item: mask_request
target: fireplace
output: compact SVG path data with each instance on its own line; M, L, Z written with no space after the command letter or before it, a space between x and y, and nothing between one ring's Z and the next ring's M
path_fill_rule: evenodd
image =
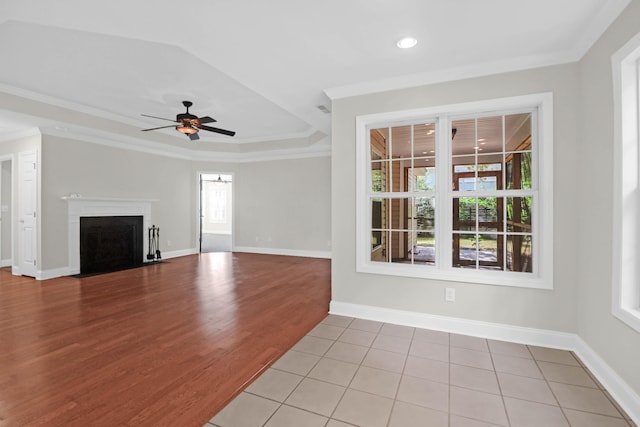
M89 217L120 217L143 216L143 222L141 232L143 240L142 245L142 252L148 245L148 237L146 231L151 225L151 204L158 199L128 199L97 197L87 197L75 195L61 197L68 203L68 256L69 268L67 274L72 275L80 273L80 220ZM139 258L140 263L144 261L142 253Z
M143 261L143 216L100 216L96 217L80 217L80 274L98 273L114 271L135 267L141 265Z

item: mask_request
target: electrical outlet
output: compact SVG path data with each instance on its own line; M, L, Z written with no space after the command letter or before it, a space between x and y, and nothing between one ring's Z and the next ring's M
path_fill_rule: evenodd
M454 302L455 300L455 288L446 288L445 291L445 301L450 302Z
M167 246L171 246L172 243L171 240L167 240Z

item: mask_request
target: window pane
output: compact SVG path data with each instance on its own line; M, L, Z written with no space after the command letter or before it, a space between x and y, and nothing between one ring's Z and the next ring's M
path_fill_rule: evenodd
M397 230L408 230L408 219L411 214L409 210L411 206L410 203L411 199L407 198L395 198L389 199L390 209L389 214L390 226L389 228Z
M452 159L453 163L453 178L452 182L454 191L475 191L475 172L477 168L476 163L476 155L470 156L455 157Z
M475 125L475 119L463 120L452 121L451 127L452 139L451 143L452 149L452 155L475 154L476 151L474 147L476 146L475 140L476 136Z
M389 199L379 199L377 198L372 200L371 204L372 218L372 229L376 230L385 229L389 229L388 223L389 207Z
M434 156L436 151L436 134L435 123L428 123L424 124L418 124L414 125L414 141L413 156L417 157Z
M370 138L371 160L375 160L388 159L389 157L388 153L389 149L388 144L388 128L370 129Z
M387 257L388 252L387 249L388 238L389 232L387 231L372 231L371 243L372 247L370 260L376 262L388 262Z
M476 227L476 198L467 197L453 198L453 230L468 231L475 231Z
M415 192L431 192L435 191L436 170L435 167L417 167L408 170L409 178L409 187L408 191Z
M503 231L503 205L504 201L503 198L493 197L478 198L478 221L479 231Z
M390 233L391 239L389 247L391 252L391 262L396 263L411 263L411 242L409 239L409 233L404 231L393 231Z
M411 165L411 160L396 160L391 162L391 192L403 192L407 191L406 182L405 183L407 170Z
M531 134L531 113L523 113L505 116L505 123L506 151L515 151L530 150Z
M486 270L502 270L503 268L502 261L503 257L502 255L503 235L493 234L479 234L476 244L478 248L479 269Z
M507 270L518 272L527 272L531 273L533 271L532 258L532 241L531 236L513 235L507 235Z
M484 153L503 153L503 139L502 116L495 116L493 117L485 117L477 119L477 143L473 148L477 150L480 150Z
M393 159L404 158L411 158L412 148L411 140L412 136L411 132L412 126L401 126L391 128L391 145L392 147L391 152L391 156Z
M420 232L415 234L416 236L415 244L413 250L413 260L414 264L426 264L431 265L435 264L435 233Z
M477 256L477 234L453 234L453 249L452 266L457 267L476 268Z
M454 173L464 173L473 172L477 169L476 164L476 156L474 155L472 156L463 156L453 157L452 161L454 168Z
M383 161L381 162L371 162L371 168L372 190L374 192L388 192L388 162Z
M512 153L507 156L506 178L507 180L507 189L532 189L532 159L531 152L523 152L521 153Z
M507 197L507 231L531 233L532 231L532 197Z
M421 197L415 199L415 204L414 208L415 214L415 224L410 228L414 230L435 230L435 198Z

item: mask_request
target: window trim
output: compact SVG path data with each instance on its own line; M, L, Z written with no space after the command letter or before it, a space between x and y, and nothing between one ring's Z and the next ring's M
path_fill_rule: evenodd
M640 333L640 275L637 270L640 251L638 215L640 211L640 197L637 193L640 189L639 173L640 167L639 151L640 141L639 129L640 123L640 32L612 56L612 67L614 106L614 146L613 189L612 287L612 314Z
M553 289L553 93L542 93L423 108L419 109L388 112L357 116L356 121L356 272L472 283L544 289ZM493 111L499 111L524 108L537 108L537 126L531 131L537 133L533 170L544 172L537 174L539 195L534 222L537 232L534 236L536 243L534 256L537 260L537 273L499 272L484 270L474 270L456 269L442 264L443 245L439 245L437 251L436 266L431 266L374 262L370 261L370 235L369 219L371 215L368 199L368 179L369 159L368 128L445 116L458 116L466 114L474 114L479 115ZM437 185L442 185L449 173L446 168L441 167L444 156L450 155L450 146L446 153L442 153L437 156ZM444 120L438 120L437 124L439 135L449 133ZM448 216L444 215L445 228L451 226L446 224ZM439 205L451 205L449 200L445 203L438 202Z

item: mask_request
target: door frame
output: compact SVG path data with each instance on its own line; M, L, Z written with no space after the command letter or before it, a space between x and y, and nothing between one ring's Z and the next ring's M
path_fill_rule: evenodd
M17 172L18 204L16 211L17 215L16 219L18 226L18 238L17 253L13 254L13 261L12 273L18 275L25 275L36 278L40 277L40 272L42 268L40 257L40 212L39 196L40 188L40 154L38 150L18 152ZM23 158L28 156L34 156L35 183L34 186L34 207L33 223L34 231L33 254L34 260L33 269L30 264L28 270L23 269L24 259L24 233L22 225L23 215L23 198L23 181L22 177L23 167Z
M12 267L14 263L15 241L14 233L15 217L15 197L16 197L14 188L15 184L15 159L13 154L0 156L0 207L1 209L2 189L1 164L7 161L11 163L11 183L9 191L10 191L10 208L11 216L10 214L11 221L9 225L9 236L2 235L2 228L0 224L0 267ZM10 239L10 258L5 258L5 255L2 251L2 239L6 239L8 236ZM2 260L8 260L9 264L3 266ZM3 218L0 220L2 223L7 219ZM0 217L4 217L1 211L0 213Z
M196 231L196 250L198 254L202 253L202 215L201 211L202 207L201 205L202 193L202 175L231 175L232 191L232 214L231 218L232 222L232 239L231 252L235 251L236 221L235 219L236 215L236 208L235 174L234 172L218 170L214 172L208 171L196 171L196 194L197 192L196 201L195 217Z

